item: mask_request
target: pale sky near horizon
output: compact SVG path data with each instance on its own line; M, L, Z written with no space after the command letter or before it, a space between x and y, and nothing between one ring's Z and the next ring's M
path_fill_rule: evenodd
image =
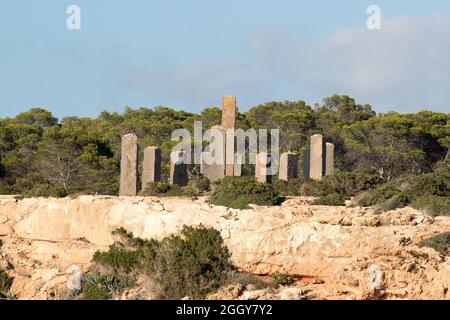
M103 110L123 112L125 105L133 107L164 105L197 113L206 106L219 105L221 95L237 95L240 110L244 111L255 105L269 101L302 99L311 105L334 93L348 94L361 103L370 103L377 112L392 110L400 112L414 112L423 109L450 113L450 1L385 0L311 1L287 0L276 1L260 0L230 0L226 1L186 0L159 1L147 0L120 1L116 0L43 0L37 1L3 0L0 5L0 117L13 116L32 107L44 107L57 116L96 116ZM73 4L81 7L81 30L71 31L66 28L67 7ZM367 30L367 7L372 4L380 6L382 13L381 30Z

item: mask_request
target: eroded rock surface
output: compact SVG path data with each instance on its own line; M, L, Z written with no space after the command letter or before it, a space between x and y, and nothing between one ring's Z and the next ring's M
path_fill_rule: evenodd
M377 215L371 209L338 207L310 206L305 198L292 198L279 207L253 207L247 210L230 209L210 205L205 198L194 200L181 198L81 196L75 199L26 199L18 201L12 198L0 198L0 238L4 244L1 250L0 267L6 270L15 278L13 292L21 299L46 299L63 298L68 286L74 286L74 269L84 271L89 267L93 253L97 250L105 250L113 242L111 231L122 226L136 236L144 238L161 238L179 231L183 225L203 225L213 227L220 231L231 252L234 264L246 271L263 276L277 272L295 275L298 280L294 285L277 292L260 292L239 290L238 299L272 298L277 299L367 299L372 298L395 299L450 299L450 255L440 255L432 249L416 247L418 242L437 233L450 231L450 217L433 218L411 208L404 208Z

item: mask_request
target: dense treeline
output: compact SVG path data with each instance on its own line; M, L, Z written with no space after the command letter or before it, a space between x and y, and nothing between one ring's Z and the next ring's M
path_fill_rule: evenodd
M192 130L194 121L202 121L204 130L221 122L221 110L215 107L203 109L200 115L159 106L153 109L141 108L136 110L126 107L124 114L103 112L96 118L65 117L59 121L47 110L36 108L20 114L13 118L0 119L0 194L22 194L26 196L47 195L62 196L75 193L100 194L118 194L118 185L121 135L132 132L138 134L141 153L144 146L155 145L161 148L166 163L171 149L175 143L170 140L173 129L184 128ZM353 98L346 96L335 95L324 99L320 105L310 106L303 101L271 102L251 108L248 112L238 114L237 127L245 129L250 128L280 129L280 145L283 151L292 150L302 154L310 134L321 133L336 146L336 165L338 170L375 174L387 180L407 174L420 174L433 171L448 173L450 169L450 113L423 111L413 114L401 114L394 112L376 115L370 105L358 105ZM190 174L195 175L199 168L191 167ZM165 163L162 171L167 175L168 167Z

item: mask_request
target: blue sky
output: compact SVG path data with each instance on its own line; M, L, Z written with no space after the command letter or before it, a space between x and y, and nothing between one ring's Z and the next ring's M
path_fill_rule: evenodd
M450 112L450 1L381 0L303 1L230 0L226 1L186 0L159 1L143 0L120 1L116 0L42 0L38 1L16 0L3 0L0 5L0 117L13 116L32 107L45 107L58 117L69 115L96 116L101 110L122 111L126 105L133 107L164 105L195 112L207 106L219 105L221 95L237 95L240 111L269 100L304 99L311 105L334 93L350 94L361 103L370 103L378 113L390 110L413 112L423 109ZM378 5L383 13L381 30L371 31L366 28L367 7L372 4ZM71 31L66 28L66 9L71 3L81 7L81 30Z

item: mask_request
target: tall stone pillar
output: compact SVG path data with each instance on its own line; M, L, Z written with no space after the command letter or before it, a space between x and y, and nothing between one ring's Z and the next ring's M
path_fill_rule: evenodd
M279 179L281 180L288 181L294 179L298 177L298 155L294 153L288 152L289 153L285 153L281 154L280 158Z
M330 143L326 143L326 156L325 171L325 176L334 175L334 144Z
M316 180L322 180L325 173L325 158L326 148L323 136L319 134L316 134L310 137L310 178Z
M256 155L256 157L255 176L257 181L263 183L271 183L272 181L272 173L270 169L270 163L271 159L269 155L265 152L261 152Z
M138 153L137 136L134 134L127 134L122 137L121 156L120 183L119 196L137 196L137 175L138 157Z
M149 183L156 182L161 180L161 152L159 148L155 147L147 147L144 151L144 157L142 171L142 190L146 189Z
M170 160L170 178L169 182L171 185L175 185L186 186L188 183L187 166L184 162L183 152L176 151L171 153Z
M234 154L235 150L234 132L236 119L236 97L230 96L223 96L222 99L222 126L226 131L226 157L225 176L233 176L235 156Z

